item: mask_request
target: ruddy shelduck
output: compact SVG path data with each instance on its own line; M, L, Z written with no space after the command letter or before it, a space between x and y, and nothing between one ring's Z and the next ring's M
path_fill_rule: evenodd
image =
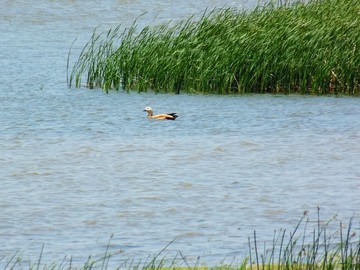
M159 114L155 115L153 113L153 109L151 107L147 107L143 110L148 113L148 116L146 116L150 119L167 120L174 120L179 116L175 113Z

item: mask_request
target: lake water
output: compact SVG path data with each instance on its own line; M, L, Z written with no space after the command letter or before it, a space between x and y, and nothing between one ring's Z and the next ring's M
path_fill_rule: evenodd
M292 230L306 209L314 220L319 206L322 220L327 221L337 214L337 220L347 222L354 214L358 221L360 200L360 99L351 97L323 97L252 95L245 96L177 95L113 92L106 94L100 90L68 89L66 82L66 62L68 50L75 37L74 58L96 27L107 29L120 23L125 26L146 11L138 24L143 25L185 18L190 15L217 6L251 7L255 2L221 1L114 1L48 1L2 0L0 12L0 127L0 263L2 267L18 251L23 259L37 262L44 243L42 262L60 263L65 256L72 256L74 264L82 265L90 254L95 257L103 255L111 237L110 252L120 252L114 263L130 258L145 259L156 254L172 241L166 252L173 254L179 251L191 261L200 256L202 262L209 264L217 263L227 258L247 256L247 242L255 229L260 241L272 241L273 231L283 228ZM146 106L152 106L156 112L178 112L179 118L175 121L149 121L142 110Z

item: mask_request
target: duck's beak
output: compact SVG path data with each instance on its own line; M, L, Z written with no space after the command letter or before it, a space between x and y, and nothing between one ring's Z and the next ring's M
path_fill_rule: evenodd
M145 112L146 112L146 110L142 110Z

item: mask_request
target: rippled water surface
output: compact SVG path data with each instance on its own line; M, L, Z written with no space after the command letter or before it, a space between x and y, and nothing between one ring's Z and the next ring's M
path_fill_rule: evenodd
M314 217L319 205L324 221L338 214L338 219L346 221L353 215L359 218L360 162L360 99L349 97L261 96L213 96L144 94L116 92L105 94L100 90L68 89L66 83L66 61L68 49L75 38L75 55L97 26L105 28L119 24L128 24L145 11L140 24L149 24L183 18L211 7L227 5L251 7L251 2L241 3L234 1L78 1L36 1L11 0L2 2L0 12L0 109L0 180L0 258L21 251L24 257L36 262L44 243L43 260L60 262L65 255L73 256L74 262L85 262L88 256L103 254L112 234L110 251L121 251L122 258L145 258L158 252L174 239L168 251L179 251L190 258L203 257L205 262L219 262L225 258L246 255L248 237L256 230L261 239L271 241L274 229L293 228L306 209ZM175 121L149 121L142 110L146 106L152 106L156 112L178 112L179 118Z

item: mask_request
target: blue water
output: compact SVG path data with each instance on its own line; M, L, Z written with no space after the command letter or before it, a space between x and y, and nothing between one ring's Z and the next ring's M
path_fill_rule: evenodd
M197 261L198 255L205 264L219 263L226 258L244 258L247 254L248 237L256 230L261 241L272 241L274 229L293 229L305 210L309 211L309 217L315 220L320 206L321 219L326 222L336 215L335 225L339 221L348 222L351 217L359 218L360 158L360 99L352 97L326 97L254 95L244 96L181 95L145 93L104 92L99 89L68 89L66 82L66 62L68 50L75 37L74 58L96 27L105 29L120 23L127 25L146 10L140 24L153 24L171 19L180 19L209 7L219 6L220 1L182 1L181 4L161 1L68 1L58 2L41 0L35 4L21 0L3 2L0 11L0 108L0 150L0 263L5 264L18 251L24 261L37 262L43 245L43 263L55 262L60 264L64 256L72 256L74 264L82 265L90 254L96 258L104 254L111 236L110 252L120 252L114 259L115 264L130 258L145 259L156 254L174 239L165 252L170 258L180 251L190 262ZM142 110L149 105L157 112L178 112L179 118L175 121L150 121ZM226 1L229 6L240 6L238 1ZM250 7L250 2L241 5Z

